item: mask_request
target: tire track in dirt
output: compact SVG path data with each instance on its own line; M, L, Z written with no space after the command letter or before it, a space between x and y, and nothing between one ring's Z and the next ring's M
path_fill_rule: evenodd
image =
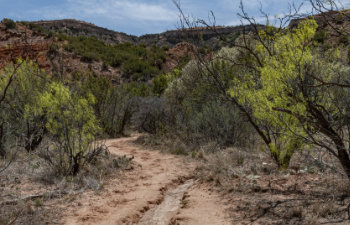
M177 156L144 149L131 143L137 138L138 136L109 140L105 143L109 148L111 154L119 155L134 156L134 169L128 172L121 178L112 179L106 182L103 192L86 192L70 206L66 208L64 218L64 224L85 225L100 224L104 225L135 224L177 224L180 220L182 224L192 224L200 218L203 217L200 210L195 212L196 215L189 215L185 214L180 218L183 202L185 192L194 187L194 181L190 180L190 176L195 167L195 163L185 163L182 157ZM225 207L220 205L212 204L216 209L213 211L224 211ZM193 207L198 209L200 202L193 201ZM222 218L212 218L213 221L222 221ZM223 213L214 215L214 217L223 216ZM205 222L201 224L214 224ZM200 192L205 196L206 192ZM227 224L225 223L216 223L219 224Z
M193 180L188 180L188 181L174 189L166 193L163 200L161 204L151 210L148 211L142 218L138 224L139 225L148 225L152 224L161 225L165 225L169 224L179 211L181 206L181 202L185 193L188 189L189 187L193 185Z

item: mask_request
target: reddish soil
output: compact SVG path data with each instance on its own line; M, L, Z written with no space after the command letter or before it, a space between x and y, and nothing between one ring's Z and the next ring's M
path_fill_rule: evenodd
M193 54L193 50L194 46L189 43L185 42L181 42L168 50L166 53L166 60L163 66L163 69L170 71L180 64L182 60L187 60L194 57Z
M105 186L103 191L98 193L90 192L85 193L70 206L65 211L63 216L65 224L160 224L231 224L226 214L226 207L220 197L202 186L199 186L190 176L196 165L192 162L185 162L183 157L161 153L157 151L147 150L135 145L132 142L138 137L130 137L113 140L110 140L106 143L111 153L117 155L125 155L134 157L133 162L133 170L126 172L122 179L118 178L109 180Z

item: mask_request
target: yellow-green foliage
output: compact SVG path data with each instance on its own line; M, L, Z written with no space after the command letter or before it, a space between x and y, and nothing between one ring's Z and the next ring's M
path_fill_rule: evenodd
M46 73L39 68L37 64L33 63L32 61L24 60L17 60L17 65L20 65L16 69L10 93L11 93L11 97L18 99L19 100L12 103L20 105L17 106L23 108L23 105L29 105L34 104L38 95L45 89L45 86L49 77ZM11 65L5 69L7 76L9 76L14 73L15 67Z
M4 155L11 147L4 148L5 144L15 142L17 146L22 145L28 152L41 145L44 136L48 137L48 150L50 153L46 158L59 175L76 174L84 163L89 162L103 149L92 145L97 137L101 132L98 119L96 118L93 106L96 106L96 100L91 91L97 92L108 86L104 80L97 80L92 84L96 89L87 86L83 86L80 80L75 80L67 83L72 86L67 86L60 82L56 82L49 79L49 75L39 69L37 65L27 60L18 60L16 65L8 65L0 74L0 93L2 97L6 88L7 91L4 100L0 102L0 154ZM101 87L95 87L99 83Z
M39 68L36 64L31 61L21 59L17 59L16 65L12 64L7 65L1 72L0 75L0 89L2 92L4 87L5 87L9 80L13 74L12 81L13 79L15 84L16 82L20 88L28 94L31 90L26 90L30 88L25 86L30 84L31 83L38 83L40 79L38 78L47 78L47 75L41 70Z
M297 79L304 79L305 70L305 65L311 62L312 58L311 49L306 44L311 41L316 31L317 25L315 21L311 20L307 20L292 32L282 35L275 36L274 47L275 54L271 57L261 44L257 46L257 52L264 56L264 65L259 68L261 73L259 82L255 82L251 74L244 75L251 78L243 81L236 79L234 82L234 87L230 91L231 96L238 97L240 102L249 104L253 109L255 117L273 122L277 126L282 125L277 115L275 108L289 109L300 114L305 114L305 107L303 102L297 101L291 97L290 93L293 93L293 81Z
M1 111L0 124L7 124L2 128L6 131L11 133L7 139L7 142L11 142L11 139L16 137L17 142L23 143L27 151L32 150L41 142L43 127L43 118L40 116L36 116L32 114L25 115L25 106L34 105L38 97L43 91L45 88L48 76L44 71L40 70L38 66L29 60L17 60L16 65L10 64L3 69L0 76L0 95L3 96L5 87L7 87L6 96L1 106Z
M66 142L65 147L70 151L73 156L84 151L88 150L89 146L96 136L100 131L99 123L95 116L94 111L91 105L95 103L95 97L90 93L86 99L73 93L61 83L53 82L47 87L47 90L40 95L37 102L37 105L33 107L27 107L27 112L33 110L37 114L45 114L46 120L46 128L53 137L60 142Z
M260 30L260 36L268 40L272 40L272 45L269 52L262 43L255 46L256 54L260 56L262 65L258 67L258 75L247 71L242 77L237 76L233 79L232 86L228 93L233 97L238 100L241 105L248 105L252 109L254 117L258 120L267 122L273 129L278 129L280 133L276 142L270 144L269 148L272 154L282 165L290 162L285 162L285 158L290 155L297 149L302 147L301 139L294 134L302 134L302 130L299 122L299 118L293 115L306 115L306 100L301 93L296 93L295 86L298 80L305 80L306 65L310 64L313 59L312 50L309 43L311 43L314 37L317 27L315 20L306 20L300 24L298 28L284 33L277 33L272 36Z
M166 75L164 74L160 74L162 75L159 75L153 79L152 91L155 95L160 96L161 96L168 86L169 82Z

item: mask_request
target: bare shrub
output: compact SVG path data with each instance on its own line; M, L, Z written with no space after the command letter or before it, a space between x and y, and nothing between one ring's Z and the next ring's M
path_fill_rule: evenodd
M131 96L125 88L121 86L122 87L117 87L110 90L108 94L106 95L102 105L101 106L101 117L102 125L106 133L111 136L114 137L125 135L125 131L126 127L130 124L133 114L136 112L137 106L135 97Z
M249 150L241 148L230 148L218 150L214 152L210 153L206 153L206 150L201 151L201 158L203 158L203 163L197 168L196 173L199 178L204 181L211 181L216 180L221 186L226 187L231 183L232 179L243 177L252 176L257 176L265 174L271 174L276 173L276 167L271 161L269 157L265 154L253 148Z
M46 164L52 170L47 172L55 176L60 175L65 175L63 176L71 175L75 175L82 169L91 163L96 163L100 157L108 157L108 151L106 147L103 142L99 141L93 142L86 147L81 153L77 152L78 156L72 157L71 153L65 149L67 149L64 143L54 142L50 139L46 139L40 147L38 152L38 156L44 160L45 160ZM79 169L76 173L72 173L73 166L75 163L79 163Z
M136 129L140 132L146 132L152 134L156 134L160 132L164 132L165 127L170 123L169 107L170 107L167 100L163 98L155 97L148 97L144 98L138 98L138 109L133 118L133 123Z

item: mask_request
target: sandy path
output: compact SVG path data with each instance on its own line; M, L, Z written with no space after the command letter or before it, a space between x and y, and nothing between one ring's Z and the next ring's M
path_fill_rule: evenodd
M220 198L204 189L198 188L194 181L188 178L195 167L193 163L184 163L183 158L174 155L164 154L157 151L152 151L141 148L131 143L137 137L129 137L106 141L111 154L121 155L134 156L135 168L131 171L127 172L124 178L120 179L109 180L105 186L103 191L97 193L93 192L88 192L78 199L73 202L71 206L66 209L64 224L104 224L108 225L119 224L146 224L150 225L155 224L159 225L164 224L229 224L229 220L225 219L225 206L220 203Z
M185 225L183 224L200 225L208 224L213 225L227 225L232 224L231 220L225 212L229 207L228 205L224 204L224 201L215 193L208 190L204 185L200 185L196 184L189 188L189 189L185 195L184 202L184 207L179 210L176 217L173 218L174 224Z

